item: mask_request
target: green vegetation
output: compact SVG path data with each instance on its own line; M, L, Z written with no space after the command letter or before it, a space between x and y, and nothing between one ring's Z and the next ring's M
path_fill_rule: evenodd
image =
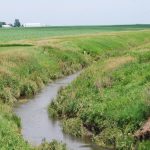
M38 28L17 28L6 29L4 28L0 29L0 43L6 42L5 43L17 40L32 40L45 38L57 36L75 35L84 34L92 34L104 32L109 32L124 31L141 30L149 29L150 27L150 25L120 25L116 26L83 26L61 27L48 27L42 28L44 27Z
M55 141L53 141L49 143L45 142L41 144L38 148L35 149L37 150L66 150L67 149L65 144L59 143L58 142L54 140Z
M0 22L0 28L7 23L4 22Z
M70 74L75 71L80 69L88 63L84 59L79 53L77 56L75 52L63 51L58 54L58 50L54 50L49 48L46 49L46 52L43 48L25 47L5 47L1 49L0 56L0 63L1 61L0 70L0 93L1 109L2 109L0 117L0 135L1 149L9 149L11 148L20 150L21 149L30 149L29 145L23 140L19 132L18 127L21 127L19 119L13 115L11 110L12 106L20 99L25 98L32 96L36 93L46 84L50 82L55 79L62 77L64 75ZM40 147L50 147L52 144L45 144ZM5 108L7 105L9 112L5 113ZM59 147L60 145L55 143L52 147ZM64 150L64 145L63 148L58 148L58 150Z
M53 102L49 109L51 115L64 118L64 131L72 134L76 136L88 135L89 131L93 133L93 138L97 143L105 145L112 145L115 143L118 148L128 148L132 143L132 138L127 134L134 132L149 115L149 106L147 103L149 98L147 94L149 87L149 45L150 33L148 30L144 31L139 30L148 28L150 26L116 26L114 27L62 27L40 28L0 29L0 144L0 149L34 149L27 143L23 139L19 131L21 127L20 120L12 114L12 109L15 103L22 99L30 97L37 93L43 86L56 79L73 73L86 67L88 67L75 82L64 90L61 91L56 102ZM65 145L55 142L42 144L38 149L50 149L65 150ZM138 30L139 31L115 32L122 30ZM53 37L59 35L66 35L63 37ZM106 33L99 34L100 30ZM87 35L74 35L79 33ZM71 125L70 130L67 127ZM112 32L105 32L107 31L114 31Z
M139 150L149 150L150 145L150 141L144 141L140 143L139 146Z
M12 115L12 112L11 107L5 104L0 103L0 149L5 150L11 149L20 150L22 148L24 148L24 150L27 150L32 148L24 141L19 132L18 128L20 128L20 121L16 116Z
M7 46L9 47L1 47L0 54L0 98L2 110L3 110L0 115L0 140L1 144L0 145L2 149L8 149L12 148L16 150L25 149L30 149L29 145L24 141L20 135L18 128L20 126L20 122L16 117L12 115L12 110L5 114L5 106L9 105L10 109L19 99L29 98L28 97L32 96L40 90L43 86L52 81L65 75L70 74L80 69L87 64L87 60L83 58L82 54L76 54L76 52L68 51L63 51L58 54L59 50L54 50L50 48L46 48L28 47L24 46L20 47L16 46L17 47L11 46L13 47ZM47 147L51 145L48 144L43 147ZM52 145L59 148L59 143L58 146ZM65 148L60 148L62 150Z
M89 67L84 71L78 79L65 89L60 92L57 100L52 103L49 108L50 115L54 117L61 117L64 121L64 131L71 134L75 136L86 136L88 130L93 133L93 140L98 144L102 146L106 146L115 147L118 149L130 149L134 147L134 141L133 134L150 115L149 95L150 60L150 44L145 44L137 48L135 43L143 42L142 37L146 37L145 35L138 37L137 33L135 40L130 33L127 38L124 34L123 38L120 34L118 40L116 35L113 39L110 35L106 40L104 36L97 40L92 37L92 43L88 38L89 42L85 42L87 39L84 39L84 42L79 45L85 49L86 51L87 45L89 48L87 53L91 55L97 55L100 60ZM105 42L110 42L110 44L106 45ZM98 50L98 43L101 43ZM135 47L130 47L131 45ZM110 49L107 47L110 46ZM103 42L103 38L105 39ZM127 40L131 40L130 42ZM93 47L91 46L93 43Z
M82 67L87 65L88 62L84 58L81 54L76 54L76 52L68 51L62 51L62 52L58 50L50 48L46 48L45 50L42 48L37 48L31 47L27 48L17 47L13 47L6 51L3 49L0 54L0 63L1 61L0 71L1 75L0 76L0 99L5 103L12 103L12 104L20 98L26 98L33 95L39 91L44 85L48 83L52 80L62 77L64 75L70 74L78 70L82 69Z

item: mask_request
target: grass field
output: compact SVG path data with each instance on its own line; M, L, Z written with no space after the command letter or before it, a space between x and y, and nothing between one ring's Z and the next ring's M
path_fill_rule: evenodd
M51 116L62 117L65 131L76 136L84 136L88 129L93 135L93 140L100 145L115 146L119 149L130 149L133 145L134 141L132 137L133 133L137 130L150 114L149 107L149 87L150 67L149 63L150 57L150 33L149 26L112 26L108 27L60 27L42 28L0 29L0 113L0 149L35 149L25 142L20 134L19 129L21 127L20 120L12 114L12 109L15 103L21 99L25 99L34 95L45 85L54 80L73 73L84 68L86 68L79 78L68 87L60 92L56 102L52 103L49 110ZM61 150L65 149L64 145L58 144L55 141L49 144L47 143L38 148L54 147ZM72 127L68 132L68 127L71 123ZM140 148L148 144L141 143Z
M0 28L0 44L5 42L6 44L8 41L23 40L32 40L41 39L49 37L62 36L71 35L88 34L92 34L106 32L124 31L141 30L149 29L150 27L150 25L125 25L119 26L120 25L116 26L84 26L60 27L54 27L36 28L23 28L13 29L15 28L8 29Z

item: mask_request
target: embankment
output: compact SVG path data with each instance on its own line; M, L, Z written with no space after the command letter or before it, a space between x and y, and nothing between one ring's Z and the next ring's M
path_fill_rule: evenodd
M47 39L44 45L39 42L41 41L34 41L34 46L6 46L0 48L0 88L1 112L0 117L1 121L0 136L0 149L9 149L10 147L13 149L30 149L31 147L24 141L19 132L18 128L21 127L19 119L13 115L11 109L15 103L21 99L25 99L34 95L46 84L56 79L82 69L93 64L78 80L61 93L64 97L59 98L58 104L54 103L51 110L56 107L55 115L63 116L62 114L67 118L71 118L77 117L80 123L85 126L97 135L104 127L106 129L110 129L106 126L102 126L98 123L110 124L110 122L106 119L107 115L103 115L103 113L106 107L105 100L101 100L101 95L109 99L111 108L108 114L112 120L111 124L119 120L116 116L117 112L114 111L114 115L112 110L116 110L115 102L110 100L113 96L118 100L126 98L121 96L123 92L119 95L113 91L115 89L109 87L113 86L113 84L125 77L121 73L120 78L116 80L112 77L113 83L111 83L111 77L102 80L102 89L106 87L106 91L101 89L101 74L104 76L101 72L108 60L114 57L119 57L121 62L123 62L122 67L129 58L129 62L138 55L133 53L130 57L130 51L135 47L148 43L150 38L150 32L146 31L139 31L137 32L122 32L99 35L91 35L71 37L64 37L52 39ZM144 68L138 68L138 65L133 66L127 71L127 75L132 69L140 71ZM146 118L147 109L145 109L145 105L139 100L139 104L143 104L141 109L144 110L145 117L141 116L140 118ZM143 60L148 61L144 56L139 58L141 61L141 65ZM132 121L136 121L136 128L139 123L138 118ZM103 109L100 101L103 101L105 106ZM60 107L59 103L61 100L64 107ZM80 111L86 109L86 113ZM139 117L143 111L139 111ZM115 126L118 134L118 130L118 126ZM111 143L111 137L107 142ZM116 120L112 118L112 116L116 117ZM67 120L66 124L72 120ZM106 73L110 74L108 69ZM113 92L107 91L107 88ZM124 112L121 117L124 118ZM96 140L101 137L97 136ZM71 115L68 116L68 111ZM123 104L128 104L128 100L127 102ZM94 63L99 60L100 62ZM147 55L144 52L143 55ZM116 73L114 72L114 78ZM72 93L71 97L69 93ZM86 101L83 104L82 101ZM131 110L130 107L127 109ZM120 124L123 125L122 121ZM147 79L149 79L147 74ZM100 77L96 80L94 79ZM121 59L125 58L125 60ZM126 71L126 69L122 71ZM91 126L91 122L93 126Z

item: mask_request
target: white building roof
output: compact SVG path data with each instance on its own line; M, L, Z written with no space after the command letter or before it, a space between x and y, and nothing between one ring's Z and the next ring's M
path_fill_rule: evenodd
M11 28L13 26L7 25L2 25L3 28Z
M24 27L40 27L43 26L39 23L26 23L25 22Z

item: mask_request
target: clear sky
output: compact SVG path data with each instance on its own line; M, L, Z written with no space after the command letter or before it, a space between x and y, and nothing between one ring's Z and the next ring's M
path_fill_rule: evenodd
M19 18L22 23L35 23L33 22L51 25L99 25L122 24L150 24L150 0L1 0L0 5L0 21L13 22L15 18Z

